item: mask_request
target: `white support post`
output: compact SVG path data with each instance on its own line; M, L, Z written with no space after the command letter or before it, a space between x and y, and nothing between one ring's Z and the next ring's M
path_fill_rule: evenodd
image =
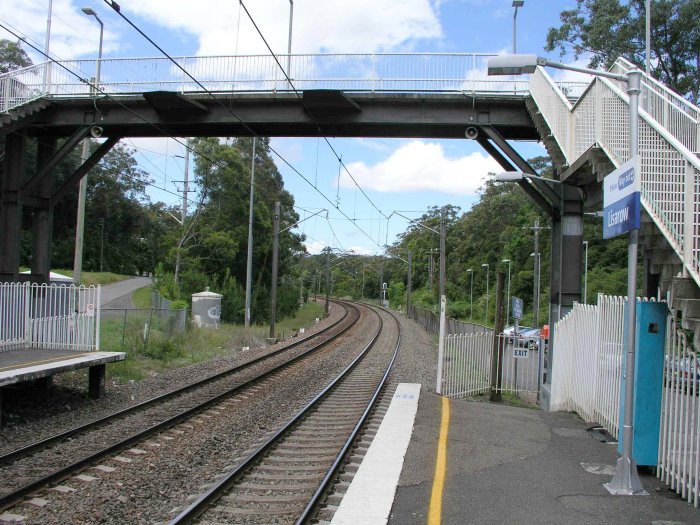
M694 224L694 212L695 208L694 203L694 180L695 178L694 167L690 162L686 160L686 165L684 183L684 223L683 246L683 273L684 277L688 277L688 267L693 268Z
M441 385L442 381L444 353L445 338L446 316L446 296L442 295L440 299L440 320L439 331L438 354L437 379L436 384L436 393L441 395L442 391Z
M101 309L101 286L99 283L96 290L94 307L95 313L95 343L94 347L95 351L100 351L100 331Z

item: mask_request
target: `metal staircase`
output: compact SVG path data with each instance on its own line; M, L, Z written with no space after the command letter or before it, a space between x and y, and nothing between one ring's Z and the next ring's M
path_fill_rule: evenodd
M682 326L695 332L694 346L700 349L700 159L700 109L650 77L644 76L640 98L640 152L642 159L642 198L643 212L641 234L643 251L649 266L649 273L657 275L659 292L669 299L669 305L682 319ZM629 101L623 87L617 82L597 77L573 104L541 67L531 77L530 90L532 100L528 106L552 158L561 172L573 167L585 157L598 182L608 173L629 159ZM633 65L624 59L618 59L610 71L625 74Z

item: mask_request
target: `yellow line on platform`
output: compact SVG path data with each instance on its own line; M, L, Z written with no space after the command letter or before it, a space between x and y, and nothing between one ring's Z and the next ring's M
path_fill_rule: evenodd
M82 353L81 354L69 355L42 360L24 362L4 367L0 367L0 371L7 370L24 368L41 364L44 364L56 361L66 360L84 356L90 354Z
M446 470L447 445L450 417L450 409L449 398L443 396L442 401L442 413L435 472L430 503L428 519L428 525L440 525L441 521L442 500Z

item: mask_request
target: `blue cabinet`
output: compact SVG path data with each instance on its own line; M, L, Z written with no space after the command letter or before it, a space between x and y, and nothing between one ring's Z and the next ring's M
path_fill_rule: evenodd
M659 439L661 406L663 381L667 307L666 303L636 301L636 342L633 429L633 458L639 466L657 466ZM621 382L620 403L620 433L617 450L622 453L622 426L624 419L624 401L625 383ZM623 379L626 375L625 364L626 336L623 348ZM626 333L627 316L625 312L625 335Z

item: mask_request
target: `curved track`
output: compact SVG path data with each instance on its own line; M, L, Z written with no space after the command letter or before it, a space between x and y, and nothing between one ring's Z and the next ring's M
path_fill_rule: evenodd
M371 341L344 371L293 418L241 463L171 521L171 525L194 522L198 520L220 523L256 523L285 522L306 523L314 516L359 435L383 388L400 346L400 325L396 316L384 310L371 308L379 318L379 326ZM381 315L390 315L394 326L386 330ZM396 335L386 334L394 330Z
M0 511L9 508L30 494L50 483L55 483L108 455L113 454L177 424L183 420L231 396L328 345L355 324L359 318L359 310L353 305L342 305L346 311L340 320L318 332L267 354L187 386L153 398L80 427L69 430L0 456L0 461L6 464L0 471L3 480L0 498ZM109 429L116 422L128 428L119 430L119 438L102 436L115 433ZM79 450L79 458L75 460L76 450ZM71 449L67 454L62 448ZM131 419L135 420L134 424L128 423ZM108 439L110 444L103 445Z

